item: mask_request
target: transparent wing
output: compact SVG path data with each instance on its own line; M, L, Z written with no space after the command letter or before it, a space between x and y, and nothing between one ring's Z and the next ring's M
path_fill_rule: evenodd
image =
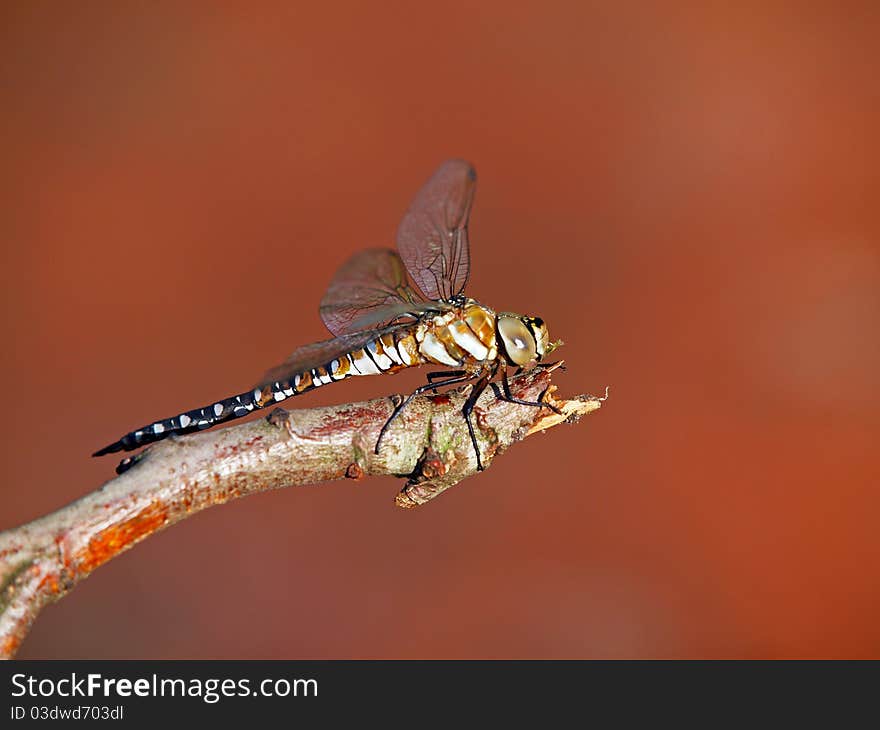
M303 346L294 351L284 362L268 371L258 383L258 388L278 382L288 381L296 375L320 366L326 365L336 359L340 359L350 352L360 349L370 342L383 335L411 326L411 322L401 322L381 328L348 333L332 339Z
M423 301L418 301L413 303L405 302L390 304L367 311L352 322L350 329L354 332L401 322L406 318L406 323L413 323L420 314L427 312L438 312L447 311L451 308L441 302Z
M397 252L390 249L375 248L361 251L353 255L335 274L320 305L320 316L327 327L334 335L341 335L361 330L376 324L386 324L393 319L417 308L415 303L425 301L412 288L407 279L406 270Z
M468 162L461 160L450 160L443 163L417 194L398 227L396 243L411 278L429 299L446 299L462 292L468 280L470 264L467 224L476 188L476 172Z

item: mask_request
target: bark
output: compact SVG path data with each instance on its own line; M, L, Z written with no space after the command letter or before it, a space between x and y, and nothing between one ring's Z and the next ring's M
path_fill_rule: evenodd
M128 463L128 468L95 491L49 515L0 534L0 659L14 656L42 607L61 598L94 569L152 534L210 506L269 489L347 478L394 474L408 479L394 501L401 508L420 506L476 471L476 462L461 409L470 386L452 392L416 398L385 435L379 455L372 453L377 435L393 408L391 398L292 412L277 407L267 418L217 430L168 439L146 449ZM550 367L526 372L510 381L513 395L520 399L552 402L560 412L499 401L490 388L482 395L474 412L474 422L485 468L499 454L524 437L598 410L605 398L581 396L571 400L555 400Z

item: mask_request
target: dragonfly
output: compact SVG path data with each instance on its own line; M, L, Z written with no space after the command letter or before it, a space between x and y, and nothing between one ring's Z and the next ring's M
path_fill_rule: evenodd
M476 458L477 470L484 469L471 415L480 396L490 384L498 398L526 406L558 410L544 400L528 401L512 396L507 370L541 366L543 358L558 345L550 341L547 327L541 318L494 310L463 294L471 272L468 223L476 188L476 172L471 163L454 158L441 164L412 200L396 231L396 248L372 248L357 252L336 272L319 306L320 316L333 338L298 348L285 362L268 371L255 388L141 427L96 452L94 456L133 450L173 435L199 431L246 416L255 411L349 377L395 373L414 366L435 365L446 369L427 373L427 382L399 401L379 433L374 450L378 455L383 437L407 405L420 394L443 387L473 383L462 410Z

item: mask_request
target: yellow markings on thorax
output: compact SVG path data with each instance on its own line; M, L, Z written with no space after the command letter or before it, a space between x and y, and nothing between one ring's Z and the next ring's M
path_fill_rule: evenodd
M477 336L470 328L465 321L457 320L450 323L446 328L457 346L467 352L478 360L484 360L488 354L489 350L480 340Z
M484 346L489 350L493 349L495 345L495 318L494 313L489 312L483 307L476 305L472 305L465 308L462 313L462 317L468 326Z
M462 364L460 358L456 358L448 351L447 344L440 339L433 331L427 331L420 345L420 351L429 361L452 367L456 367ZM445 332L447 328L438 328L439 332Z
M477 362L492 361L497 355L495 336L494 313L479 305L471 304L464 307L433 318L417 331L419 350L423 356L432 362L453 367L473 365Z

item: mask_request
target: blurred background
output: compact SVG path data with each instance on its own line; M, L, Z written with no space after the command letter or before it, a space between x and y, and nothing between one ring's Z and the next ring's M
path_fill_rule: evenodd
M473 268L468 293L496 307L540 315L562 340L568 370L555 379L562 396L611 390L604 408L580 423L529 439L475 477L414 512L392 506L402 481L388 478L276 491L212 509L154 537L102 568L37 620L20 658L341 658L880 657L880 457L880 248L877 3L756 3L740 8L568 3L444 3L434 9L405 3L156 4L8 2L0 9L0 211L4 409L0 528L10 528L63 506L112 477L115 460L88 455L133 427L238 392L299 345L326 337L316 307L334 270L356 249L392 244L397 222L416 191L443 159L457 155L474 161L480 180L471 226ZM295 406L351 401L414 388L424 375L410 371L390 380L364 378L313 394Z

